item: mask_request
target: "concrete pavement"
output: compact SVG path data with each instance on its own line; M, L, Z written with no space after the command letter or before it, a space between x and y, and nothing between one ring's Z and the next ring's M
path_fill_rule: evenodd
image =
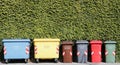
M10 63L6 64L4 63L0 63L0 65L120 65L120 63Z

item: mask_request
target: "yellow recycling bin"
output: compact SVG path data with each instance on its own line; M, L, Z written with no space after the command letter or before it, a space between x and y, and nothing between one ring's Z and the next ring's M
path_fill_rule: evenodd
M59 49L60 39L34 39L34 57L36 60L36 62L39 62L39 59L54 59L56 63L57 61L58 63L59 53Z

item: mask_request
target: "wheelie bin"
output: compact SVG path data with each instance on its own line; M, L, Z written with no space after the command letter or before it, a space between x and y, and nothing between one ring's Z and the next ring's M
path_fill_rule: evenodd
M71 41L63 41L62 44L62 49L63 61L65 63L72 63L72 48L73 42Z
M2 41L4 48L3 50L5 62L8 63L8 59L9 60L15 59L13 60L18 59L25 59L25 63L26 61L27 63L30 56L29 51L30 53L30 39L3 39Z
M105 43L105 52L106 60L104 60L108 63L115 63L115 51L116 45L116 41L107 41L103 42Z
M34 57L37 63L38 61L39 63L39 59L54 59L56 63L57 62L58 62L59 55L59 51L60 39L34 39Z
M76 40L77 48L77 53L76 54L78 58L78 63L86 63L88 58L88 41L84 40L78 40L77 42Z
M92 40L91 42L90 40L91 48L91 60L94 64L94 62L97 63L101 62L102 60L101 56L102 57L101 51L102 45L102 41L98 40Z

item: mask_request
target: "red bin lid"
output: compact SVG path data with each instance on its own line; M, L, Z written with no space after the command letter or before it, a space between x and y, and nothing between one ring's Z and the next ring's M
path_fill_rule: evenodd
M100 40L92 40L91 39L90 44L102 44L102 41Z

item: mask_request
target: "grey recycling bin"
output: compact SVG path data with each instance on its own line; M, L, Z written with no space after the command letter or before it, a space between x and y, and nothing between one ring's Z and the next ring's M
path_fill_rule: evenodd
M78 40L77 42L76 40L77 48L77 54L76 52L77 55L78 60L77 58L78 62L79 63L86 63L88 58L88 41L84 40Z

